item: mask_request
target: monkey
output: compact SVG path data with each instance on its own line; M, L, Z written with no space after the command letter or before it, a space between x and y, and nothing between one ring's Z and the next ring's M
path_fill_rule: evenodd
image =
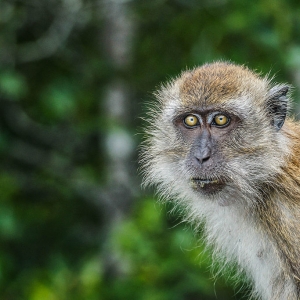
M213 249L213 256L226 264L236 264L238 271L246 274L251 286L251 297L266 300L300 299L300 124L291 114L291 85L274 83L274 79L251 70L245 66L225 61L216 61L183 72L177 77L161 85L155 93L155 100L146 117L145 138L141 146L140 162L144 185L155 185L162 200L171 201L183 212L183 219L196 229L203 228L207 245Z

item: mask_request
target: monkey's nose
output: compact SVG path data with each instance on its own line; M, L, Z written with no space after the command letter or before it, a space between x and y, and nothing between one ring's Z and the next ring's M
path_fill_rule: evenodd
M196 157L196 159L200 164L204 164L205 162L209 161L210 157L211 156L207 156L205 157L201 157L203 158Z
M198 151L198 153L195 153L195 158L199 164L203 165L205 163L209 161L211 157L211 153L210 149L205 149L201 151Z

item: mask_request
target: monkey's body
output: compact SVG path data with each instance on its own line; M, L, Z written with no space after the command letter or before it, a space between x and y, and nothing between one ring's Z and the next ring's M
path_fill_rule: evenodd
M156 184L162 197L177 202L185 211L186 220L196 225L204 224L207 242L214 247L216 256L224 258L226 262L236 262L239 269L247 274L253 284L253 294L265 300L300 299L300 125L291 119L285 120L289 102L287 92L289 87L285 85L272 86L268 78L263 78L243 67L225 63L213 63L185 72L181 76L162 88L157 94L158 104L151 112L147 137L141 159L146 177L146 183Z

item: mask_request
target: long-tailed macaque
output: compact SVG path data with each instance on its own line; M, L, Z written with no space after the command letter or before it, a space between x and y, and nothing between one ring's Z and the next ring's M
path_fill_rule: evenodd
M270 79L259 75L245 67L225 62L215 62L184 72L178 77L161 87L156 93L157 102L148 114L147 136L142 148L141 161L146 184L155 184L162 198L177 203L184 211L185 219L195 225L204 224L206 241L225 262L235 262L241 271L247 275L253 286L253 295L260 299L275 300L293 300L300 299L300 124L288 116L290 105L290 86L286 84L273 84Z

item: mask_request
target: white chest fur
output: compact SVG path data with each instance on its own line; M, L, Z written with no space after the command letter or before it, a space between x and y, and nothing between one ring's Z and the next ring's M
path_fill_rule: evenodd
M233 205L223 207L214 202L196 199L190 206L194 221L197 217L205 221L207 241L213 248L217 258L222 260L225 264L235 262L239 271L246 273L248 278L253 282L253 295L265 300L271 300L295 299L295 287L291 278L283 278L280 257L273 244L268 237L260 231L259 226L255 224L251 216L241 207ZM282 281L282 285L277 283Z

